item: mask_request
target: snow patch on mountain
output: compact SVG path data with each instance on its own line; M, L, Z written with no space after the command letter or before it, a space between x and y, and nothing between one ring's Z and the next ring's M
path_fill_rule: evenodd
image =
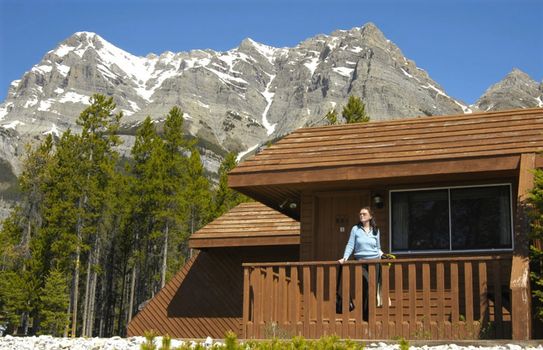
M343 67L336 67L332 68L332 70L340 75L350 78L354 70L353 68Z
M255 150L259 145L260 144L255 144L257 145L252 146L245 151L238 153L237 158L236 156L236 161L238 162L247 154Z
M64 103L68 102L75 103L79 103L87 105L90 105L90 100L89 96L82 95L72 91L69 91L64 94L59 100L60 103Z
M311 74L310 75L312 76L318 66L319 62L319 57L317 56L318 57L313 57L309 59L309 62L304 63L304 66L308 68Z
M277 75L272 75L268 74L268 75L270 79L265 89L262 93L267 102L267 104L262 114L262 125L266 128L268 136L272 134L274 131L277 124L270 124L268 120L267 119L267 115L272 103L273 103L273 98L275 94L276 93L270 92L270 87L272 83L276 76Z
M44 135L51 134L55 135L55 136L59 137L61 133L58 128L56 124L52 123L52 126L50 130L43 132Z
M16 130L16 127L19 125L25 125L25 123L17 120L16 120L4 125L3 123L2 127L6 129L12 129Z

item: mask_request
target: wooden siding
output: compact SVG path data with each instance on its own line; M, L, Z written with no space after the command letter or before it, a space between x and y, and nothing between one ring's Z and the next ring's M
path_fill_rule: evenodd
M152 330L161 335L167 335L180 338L204 338L208 336L215 338L223 338L226 331L231 330L239 334L242 320L243 280L242 263L260 261L298 261L298 246L271 246L267 247L216 248L197 252L184 266L132 320L128 326L128 336L144 335L146 331Z
M249 202L240 204L192 235L189 240L189 246L196 249L215 247L253 246L274 245L299 245L299 241L300 223L258 202Z

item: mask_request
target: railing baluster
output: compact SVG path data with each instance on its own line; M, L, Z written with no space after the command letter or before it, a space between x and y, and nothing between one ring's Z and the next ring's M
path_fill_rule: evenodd
M472 265L471 261L464 262L464 275L465 293L464 291L465 296L466 324L467 329L469 333L468 336L473 337L473 332L474 314L473 309L474 305L473 300L473 276Z
M415 336L417 329L417 319L416 296L416 286L417 282L416 277L416 263L409 263L408 267L409 289L408 293L409 299L409 327L410 337Z
M328 311L330 323L329 330L330 334L337 334L336 327L336 295L337 289L336 291L337 271L338 265L331 265L328 267L329 275L329 298Z
M291 276L289 302L289 318L291 321L291 327L292 333L298 335L298 325L300 313L300 293L298 273L298 266L290 266L291 272Z
M389 304L390 277L390 266L387 264L382 264L382 281L381 290L382 314L382 318L383 338L386 339L389 337L389 311L390 313Z
M487 263L484 261L480 261L478 264L479 270L478 268L479 282L479 314L480 330L485 329L489 322L488 315L488 300Z
M437 282L436 280L437 294L437 318L436 316L438 331L438 338L442 338L445 337L445 329L448 329L447 324L445 316L444 304L445 300L445 274L444 263L438 262L436 266L436 274Z
M368 284L369 285L368 292L368 315L369 331L369 335L372 339L376 337L376 305L377 287L376 280L377 282L376 266L375 262L368 264L369 273L369 277Z
M323 324L324 290L324 268L321 264L316 267L316 299L317 303L316 308L316 330L318 334L323 334Z
M424 312L423 321L423 328L425 334L430 334L431 330L431 305L430 294L431 290L430 275L430 267L429 263L422 263L422 278L423 300L423 314Z
M247 333L248 333L246 328L252 319L252 315L249 314L249 306L252 300L250 293L249 294L250 288L250 267L243 267L244 274L243 291L243 319L242 332L243 330L242 336L247 339Z
M341 327L342 331L341 333L343 338L347 338L348 336L349 311L350 286L350 265L344 265L342 271L342 289L341 293L342 297L342 314L343 318Z
M363 301L363 297L362 284L363 286L362 277L363 279L362 265L358 264L354 266L355 272L355 298L354 303L355 301L355 323L356 331L355 329L356 338L361 339L364 335L364 331L363 327L364 327L362 319Z
M403 312L404 314L403 305L403 264L399 262L394 264L395 270L395 290L394 292L395 296L395 300L396 317L395 319L396 333L395 335L399 337L405 336L403 333Z
M303 266L302 270L303 276L303 310L304 308L303 317L303 331L306 337L310 336L309 335L310 318L311 298L311 266Z
M459 313L459 290L458 281L459 277L458 272L458 265L456 262L452 262L450 267L451 279L451 313L452 315L451 320L452 332L451 337L454 339L458 338L458 330L460 318Z
M280 265L279 270L278 282L279 286L279 295L277 300L278 308L278 324L283 328L286 324L286 312L287 302L286 289L287 285L286 276L286 267Z
M494 286L494 321L496 333L496 338L500 339L504 337L503 321L502 306L502 299L501 276L501 270L499 261L493 261L493 270L494 280L493 278Z

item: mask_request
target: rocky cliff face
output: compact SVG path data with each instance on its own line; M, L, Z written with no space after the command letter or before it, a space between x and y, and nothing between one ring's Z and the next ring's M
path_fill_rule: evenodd
M515 69L502 80L489 88L475 104L476 108L481 111L498 110L525 108L543 107L543 103L542 99L543 93L543 83L538 83L531 78L525 73L517 69Z
M10 162L13 173L19 173L23 144L41 138L48 133L59 134L69 128L76 130L75 119L89 103L89 97L96 92L113 96L119 109L123 111L123 145L120 152L128 152L132 145L135 128L148 115L160 122L173 105L180 106L184 112L188 133L199 138L205 167L212 172L216 172L223 154L230 151L237 152L240 157L270 140L286 134L299 127L324 123L324 115L332 108L341 109L351 94L361 97L372 120L431 115L469 113L473 110L491 110L541 105L542 88L521 71L514 71L501 82L489 89L476 105L470 107L451 97L414 62L403 56L401 50L384 36L376 26L370 23L359 28L313 37L291 48L273 48L245 38L237 48L224 52L202 50L137 57L116 47L94 33L79 32L62 42L20 79L11 84L7 98L0 106L0 158Z

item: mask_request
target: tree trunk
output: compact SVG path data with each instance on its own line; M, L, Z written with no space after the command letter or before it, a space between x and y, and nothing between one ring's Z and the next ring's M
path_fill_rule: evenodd
M164 287L166 280L167 265L168 251L169 226L168 222L166 222L165 230L164 235L163 259L162 263L161 280L160 288L162 289Z
M132 317L132 313L134 308L134 301L135 289L136 269L136 265L135 263L132 269L132 273L130 291L130 295L128 313L127 324L131 321Z
M90 295L89 302L89 315L87 325L87 334L92 337L93 334L94 324L96 294L98 274L97 275L96 269L93 269L91 281ZM96 247L96 253L93 260L94 265L98 264L100 259L101 249L101 242L99 238L97 238Z
M89 305L90 299L89 300L91 273L91 267L93 258L93 254L94 253L90 252L87 262L87 266L86 283L85 288L84 305L82 323L82 331L81 336L85 337L89 336L87 332L87 325L89 309Z
M72 315L72 332L71 336L72 338L76 336L77 326L78 307L79 287L80 261L82 236L83 220L80 213L83 207L87 200L86 196L80 198L78 207L79 211L77 222L76 231L77 235L76 252L76 260L74 270L73 297L72 295L73 299L72 306L73 304Z
M72 316L72 325L71 336L73 339L76 335L77 321L78 296L79 273L80 263L80 247L78 242L76 250L76 261L74 270L73 285L73 292L72 299L73 297L72 305L73 303ZM78 240L80 239L80 233L78 229Z

